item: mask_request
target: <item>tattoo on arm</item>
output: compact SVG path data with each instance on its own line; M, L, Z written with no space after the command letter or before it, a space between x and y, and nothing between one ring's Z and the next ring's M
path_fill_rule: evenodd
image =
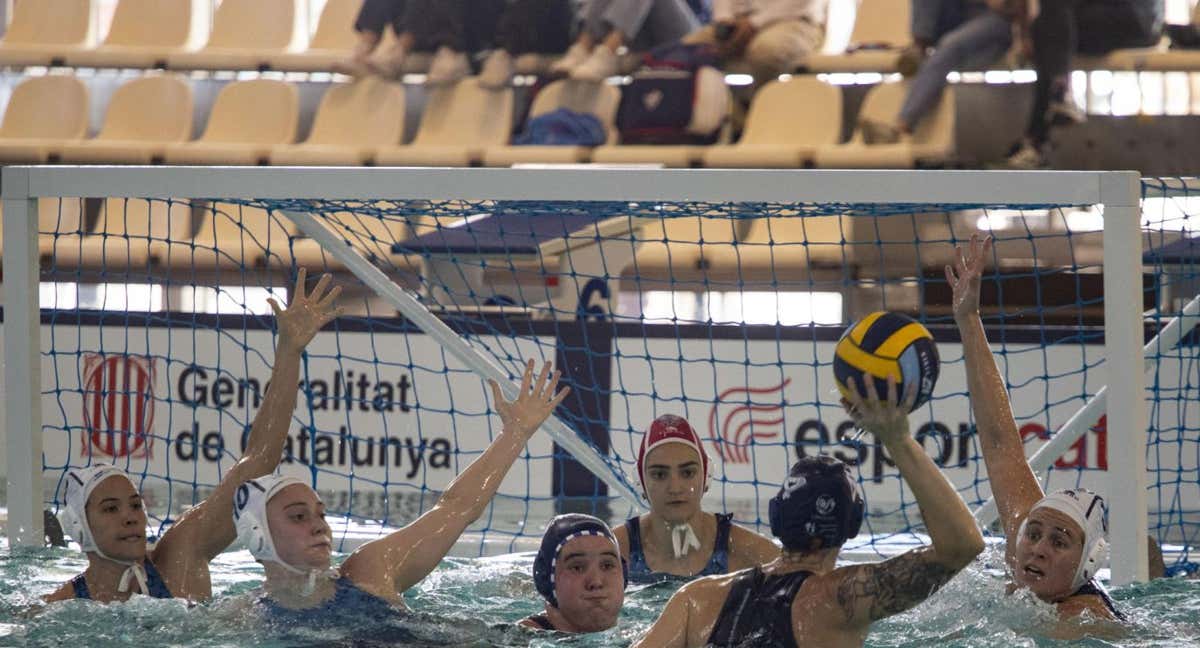
M837 602L847 621L852 622L864 612L869 616L864 621L875 621L905 611L926 599L948 582L958 571L932 561L931 548L921 548L876 564L857 567L837 586Z

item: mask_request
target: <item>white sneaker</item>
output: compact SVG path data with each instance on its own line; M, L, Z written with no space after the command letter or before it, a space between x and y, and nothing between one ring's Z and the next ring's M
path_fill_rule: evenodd
M859 129L862 134L864 142L869 145L886 144L893 144L899 142L902 134L898 127L892 124L869 119L862 119L859 123Z
M556 74L568 74L577 67L585 62L591 56L591 50L585 48L582 44L577 42L570 47L564 55L550 67L550 72Z
M447 85L455 83L465 77L470 75L471 71L470 61L465 53L444 46L438 49L430 65L426 81L427 85Z
M1002 168L1014 170L1030 170L1047 168L1048 164L1043 153L1028 140L1024 140L1016 150L1007 157L1004 162Z
M580 65L571 70L570 75L572 79L599 82L617 74L619 70L619 58L615 52L604 46L597 46L593 51L589 58Z
M512 56L506 50L498 49L491 53L483 64L478 80L479 87L490 89L500 89L506 87L511 83L515 68Z
M1050 125L1058 127L1078 125L1087 121L1087 115L1072 99L1067 98L1060 101L1052 101L1048 106L1046 114L1046 120Z

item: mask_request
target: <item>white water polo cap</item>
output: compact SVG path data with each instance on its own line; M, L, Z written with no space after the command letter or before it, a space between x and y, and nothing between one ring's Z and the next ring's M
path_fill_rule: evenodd
M1072 587L1075 591L1096 575L1097 571L1103 566L1108 551L1107 534L1107 507L1103 498L1090 490L1080 488L1061 490L1050 493L1033 506L1033 510L1040 508L1049 508L1060 512L1067 516L1083 530L1083 552L1075 573Z
M125 471L109 464L98 463L88 467L74 468L67 471L65 478L65 506L60 512L63 526L69 536L79 544L82 552L96 552L108 559L98 548L88 522L86 506L91 494L98 485L109 477L118 476L127 480L136 491L136 486Z
M267 505L271 498L286 487L295 484L308 485L303 481L294 477L275 475L270 475L259 478L248 480L241 485L236 492L233 512L239 541L249 550L256 560L275 562L293 571L307 573L308 570L301 570L285 563L278 557L268 524Z
M78 543L83 553L94 552L105 559L126 566L118 585L118 592L127 592L136 583L139 593L150 594L147 574L141 562L121 560L109 556L100 549L96 542L89 525L86 508L90 496L96 487L105 480L114 476L124 478L138 493L136 485L125 471L109 464L98 463L88 467L69 469L66 474L65 505L61 512L62 523L66 533Z

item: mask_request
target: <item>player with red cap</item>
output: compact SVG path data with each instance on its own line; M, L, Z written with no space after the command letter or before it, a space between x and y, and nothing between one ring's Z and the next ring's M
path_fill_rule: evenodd
M731 523L732 515L704 512L701 507L701 499L709 484L709 459L699 435L683 417L667 414L655 419L643 437L637 459L638 476L651 509L648 513L630 519L614 530L624 558L628 561L630 582L642 583L728 573L770 561L778 555L778 549L771 540Z

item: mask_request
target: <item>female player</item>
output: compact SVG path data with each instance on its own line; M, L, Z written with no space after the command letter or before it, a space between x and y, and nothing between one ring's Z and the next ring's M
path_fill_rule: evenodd
M134 592L158 598L178 597L202 602L212 598L208 563L237 537L232 518L235 492L244 481L270 473L278 465L297 398L297 389L281 387L298 385L301 353L319 330L342 312L333 306L342 288L328 289L330 277L324 275L310 295L305 295L306 270L301 269L290 305L283 311L274 299L268 300L275 314L278 332L271 385L280 387L269 389L254 420L243 457L226 473L212 494L169 528L150 551L146 543L147 520L142 498L128 473L106 463L68 470L66 477L65 527L88 557L89 568L43 599L49 603L78 597L106 602L127 600Z
M953 291L953 312L962 338L971 404L990 481L1007 540L1006 560L1016 587L1029 589L1036 597L1057 607L1062 623L1050 633L1058 638L1076 638L1089 633L1089 629L1071 621L1086 613L1100 620L1123 620L1113 601L1094 578L1106 550L1106 508L1102 497L1082 489L1066 490L1045 494L1027 461L1007 391L988 344L979 311L981 275L992 248L992 239L972 235L966 254L959 247L955 267L946 266L945 272ZM1111 624L1090 629L1106 633L1114 629Z
M731 515L707 513L701 509L701 499L708 487L708 456L699 437L684 418L665 414L654 421L642 439L637 462L638 474L651 508L649 513L630 519L615 532L623 557L629 563L629 577L632 582L643 583L729 573L771 561L778 555L778 548L771 540L731 523Z
M525 370L519 396L512 402L504 400L496 383L490 382L497 411L504 428L484 452L453 480L434 506L409 525L382 538L362 545L336 569L330 569L332 533L324 517L324 505L314 489L294 478L273 476L249 481L239 489L234 514L240 539L264 566L266 595L263 601L269 616L278 623L327 623L348 612L357 619L381 616L404 608L401 593L418 583L438 565L466 528L481 515L531 436L569 393L569 387L555 393L560 373L550 376L551 365L547 362L534 383L534 362L530 360Z

